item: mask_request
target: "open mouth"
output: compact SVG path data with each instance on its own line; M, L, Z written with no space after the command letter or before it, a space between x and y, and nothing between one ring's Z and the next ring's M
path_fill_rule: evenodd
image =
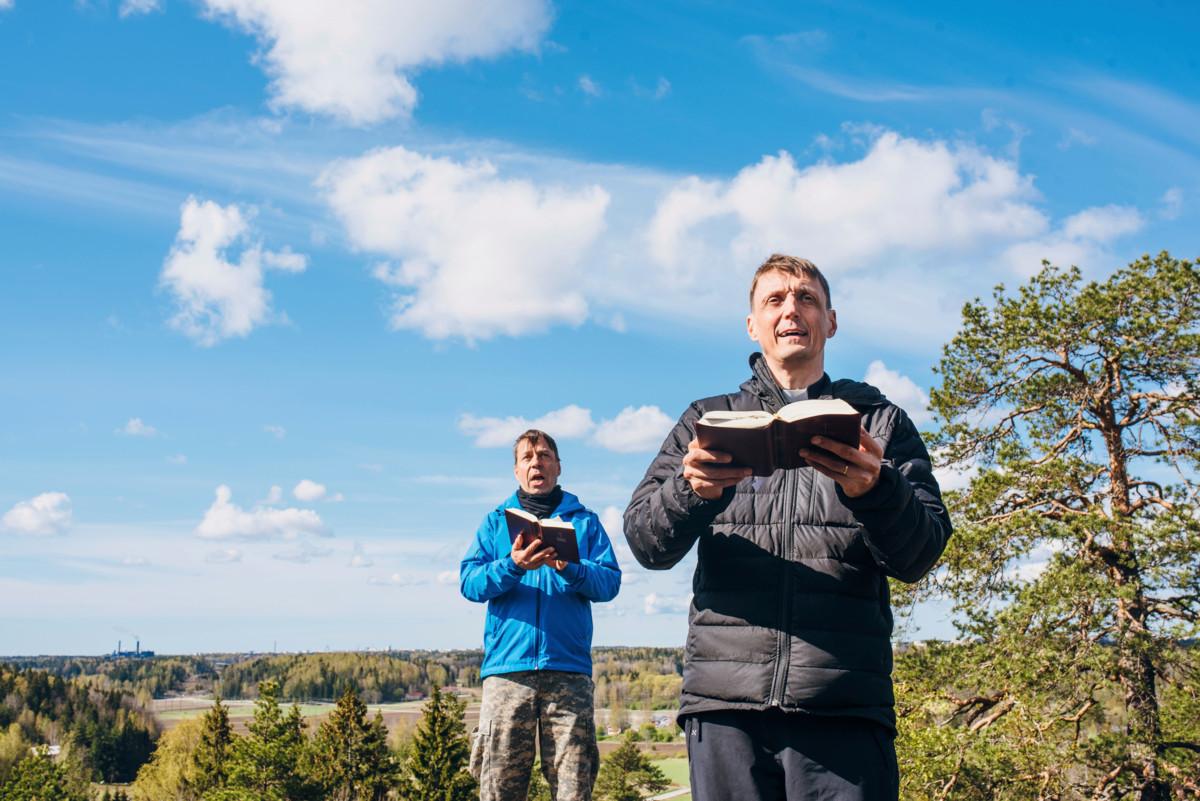
M808 336L808 330L799 328L788 328L777 332L777 339L796 339L806 337Z

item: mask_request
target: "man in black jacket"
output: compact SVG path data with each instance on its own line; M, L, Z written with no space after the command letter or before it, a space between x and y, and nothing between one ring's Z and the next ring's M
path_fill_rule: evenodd
M670 569L698 542L679 720L687 733L693 798L699 801L774 799L896 799L898 795L891 641L892 623L887 577L914 583L928 572L940 557L952 529L925 448L910 418L872 386L849 380L831 381L824 371L824 345L838 330L827 281L812 262L775 254L757 270L751 288L748 333L762 350L751 357L752 375L737 392L696 401L685 411L635 492L624 518L626 536L638 562L650 569ZM864 415L858 448L818 438L802 453L809 466L756 479L724 453L700 449L695 438L695 421L709 410L775 410L796 399L833 397L845 400Z

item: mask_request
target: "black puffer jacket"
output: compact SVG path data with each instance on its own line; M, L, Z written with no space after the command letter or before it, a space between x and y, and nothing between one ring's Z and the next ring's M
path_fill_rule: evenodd
M711 502L696 495L682 475L681 460L694 433L694 421L709 410L779 410L784 398L760 354L750 357L753 374L738 393L699 400L685 411L635 492L623 519L626 536L639 563L652 570L672 567L699 541L687 640L681 715L717 709L782 709L816 714L866 717L894 728L891 635L893 624L886 576L914 583L927 573L941 555L952 529L923 442L909 417L870 385L846 380L831 382L827 375L809 389L809 398L842 398L863 413L866 430L884 447L884 464L878 485L860 499L845 496L835 482L809 467L746 479Z

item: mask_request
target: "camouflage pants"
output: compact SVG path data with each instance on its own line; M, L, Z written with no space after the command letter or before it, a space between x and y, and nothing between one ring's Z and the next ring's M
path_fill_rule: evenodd
M555 671L524 671L485 677L479 725L473 736L470 770L480 783L480 801L525 801L535 753L535 742L539 745L543 770L555 801L590 801L599 763L594 719L592 679L584 674Z

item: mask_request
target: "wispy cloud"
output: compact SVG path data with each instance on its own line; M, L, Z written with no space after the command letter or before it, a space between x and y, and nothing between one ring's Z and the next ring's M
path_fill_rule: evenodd
M577 83L580 90L586 95L593 98L598 98L604 93L599 83L586 74L580 76Z
M148 14L156 11L160 11L162 7L161 0L122 0L119 10L119 17L124 18L131 16Z

